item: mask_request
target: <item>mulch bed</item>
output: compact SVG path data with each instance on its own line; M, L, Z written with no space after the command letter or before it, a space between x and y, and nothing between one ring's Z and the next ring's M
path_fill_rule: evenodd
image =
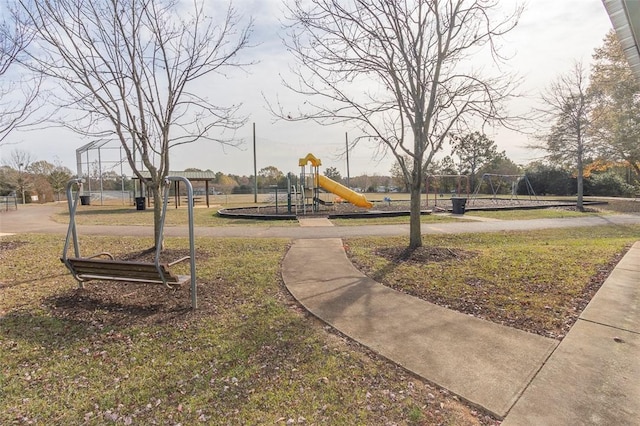
M477 256L476 252L459 249L453 249L445 247L422 247L411 249L405 246L400 247L392 247L382 248L375 250L376 254L394 263L401 263L422 264L432 262L442 262L450 260L465 260Z
M602 267L592 277L581 293L574 298L571 304L572 308L555 311L562 322L561 331L543 329L537 322L525 317L508 317L486 309L482 305L482 298L459 298L454 300L441 298L425 293L416 292L395 286L391 283L382 283L392 288L433 303L467 314L518 329L548 337L559 339L563 338L576 321L581 313L625 254L626 249ZM465 260L477 255L472 251L439 247L421 247L410 251L405 246L374 250L376 254L393 263L408 263L417 265L435 262L442 262L450 260ZM484 284L480 279L471 283L477 295L492 290L483 288Z

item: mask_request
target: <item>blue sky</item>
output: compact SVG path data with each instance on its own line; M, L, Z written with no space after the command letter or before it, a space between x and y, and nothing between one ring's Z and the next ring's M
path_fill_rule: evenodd
M241 148L225 148L213 143L196 143L180 147L172 151L172 169L177 170L193 167L241 175L253 175L252 123L256 123L257 168L274 166L285 172L298 172L298 159L310 153L321 159L324 167L335 167L346 177L346 161L344 157L345 131L351 139L359 135L354 129L343 125L323 127L312 123L300 123L276 122L267 110L263 97L279 100L294 109L298 99L281 86L280 74L286 74L291 58L282 45L279 36L283 8L280 0L236 0L234 4L239 11L253 15L255 21L254 40L258 45L243 54L257 62L245 72L237 72L211 81L206 85L210 98L226 102L243 102L241 112L249 117L248 124L235 134L245 142ZM505 50L514 55L507 65L525 79L521 90L529 96L515 101L509 107L513 112L525 112L534 105L536 96L557 76L570 70L574 60L581 60L588 66L594 49L600 45L611 25L601 0L530 0L517 28L505 38ZM75 150L90 141L62 129L47 129L27 132L16 132L10 136L12 145L2 146L0 155L3 162L7 161L11 150L18 149L31 153L33 159L60 162L73 170L76 169ZM394 158L375 156L376 147L362 143L350 152L350 175L371 174L385 175L389 173ZM527 163L536 157L536 153L524 148L528 141L525 135L502 129L487 129L487 134L496 141L500 150L505 150L509 158L520 164ZM116 149L102 152L103 161L117 160L118 153ZM97 160L97 153L91 151L89 161Z

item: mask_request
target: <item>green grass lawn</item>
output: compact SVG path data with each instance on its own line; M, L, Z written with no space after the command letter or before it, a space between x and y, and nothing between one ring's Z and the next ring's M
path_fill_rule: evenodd
M594 212L580 212L567 210L556 208L547 208L545 209L509 210L484 211L474 210L467 211L464 215L470 218L475 217L490 218L502 220L518 220L562 218L582 217L606 214L611 214L611 212L598 213Z
M481 234L423 235L424 246L417 254L436 248L456 255L443 260L417 262L394 259L385 254L389 249L406 247L409 243L405 237L383 237L354 238L346 241L351 259L357 267L374 279L396 289L450 308L528 331L551 337L563 336L592 296L593 285L603 279L601 271L609 269L622 252L635 241L640 240L640 225L543 230Z
M348 219L336 218L331 220L332 223L337 226L348 226L371 225L400 224L409 224L410 216L400 216L398 217L374 217L370 218ZM433 214L421 215L421 223L431 224L436 223L443 223L465 221L469 221L460 217L456 218L449 215Z
M112 206L79 206L76 216L77 224L82 225L128 225L153 226L153 209L139 211L132 207ZM250 219L237 219L218 217L217 212L218 208L194 208L194 222L196 226L210 227L219 226L297 226L298 222L294 220L285 220L265 221ZM179 226L188 224L188 213L186 208L177 209L169 207L167 210L165 226ZM68 223L69 215L67 209L61 209L54 217L55 222Z
M498 219L499 220L523 220L553 218L569 218L608 214L612 214L614 210L609 210L602 212L579 212L553 208L547 208L545 209L511 210L483 211L475 210L469 210L462 216L453 217L447 214L434 214L421 216L421 223L441 223L461 221L473 221L474 217ZM402 217L354 219L332 219L333 223L338 226L350 226L380 224L409 224L409 216L400 216Z
M199 311L191 312L188 288L171 291L160 286L91 282L81 291L58 259L62 243L59 235L19 235L2 238L0 249L0 424L314 424L375 425L398 424L496 424L492 419L457 401L454 397L406 373L402 369L332 332L300 308L283 288L279 274L279 266L289 241L278 239L198 239L198 262ZM134 238L92 237L80 241L85 254L108 250L118 257L147 248ZM187 239L166 238L167 252L187 250ZM178 273L186 272L187 265L179 265Z
M640 199L621 199L613 198L599 199L596 197L590 197L586 200L597 201L606 201L608 204L598 205L597 208L603 211L612 211L622 213L633 213L637 214L640 213Z

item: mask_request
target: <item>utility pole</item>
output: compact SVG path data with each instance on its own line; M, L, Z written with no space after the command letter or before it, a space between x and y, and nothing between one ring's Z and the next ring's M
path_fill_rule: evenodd
M350 182L349 159L349 151L348 138L348 134L349 133L345 132L345 136L346 154L346 183L348 188L350 188Z
M254 203L258 204L257 203L257 194L258 188L257 177L257 173L256 140L256 130L255 121L253 124L253 149L254 171Z
M25 185L23 176L22 171L23 163L19 163L18 165L19 171L19 177L20 187L22 198L22 203L24 206L26 201L25 198L25 191L24 187Z

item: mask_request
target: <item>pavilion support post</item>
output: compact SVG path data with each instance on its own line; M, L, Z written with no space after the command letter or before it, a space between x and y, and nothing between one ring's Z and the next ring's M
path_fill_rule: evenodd
M209 181L207 180L205 180L205 191L206 203L208 209L210 207L209 196Z

